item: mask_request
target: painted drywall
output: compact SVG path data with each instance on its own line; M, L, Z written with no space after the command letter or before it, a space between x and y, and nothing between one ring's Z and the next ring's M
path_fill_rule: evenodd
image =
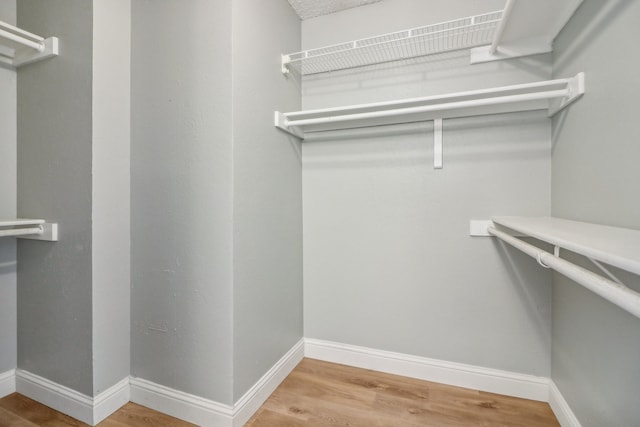
M14 69L0 67L0 134L0 219L16 218L16 97L17 77ZM15 369L17 361L16 351L17 339L16 254L16 243L13 238L0 239L0 373ZM10 24L15 24L16 14L16 0L0 0L0 20Z
M488 219L494 215L548 215L550 210L550 121L542 111L444 121L444 169L433 169L433 123L427 123L336 132L303 142L304 316L305 337L320 339L548 377L550 372L551 277L524 256L490 238L473 238L468 235L469 219ZM549 79L551 74L550 55L470 66L468 53L454 53L397 64L387 64L308 77L303 80L303 107L308 109L423 96ZM303 22L303 49L437 22L465 14L487 12L501 7L503 2L429 2L402 0L389 0Z
M232 260L233 248L232 211L231 2L227 0L198 0L186 2L173 0L139 0L132 3L131 230L131 317L132 375L225 404L232 404L232 280Z
M53 59L39 62L21 68L18 74L18 161L18 213L20 217L44 218L59 224L61 234L59 242L19 241L18 249L18 367L87 395L92 395L92 227L91 185L92 145L92 2L73 0L33 0L17 2L18 26L44 36L56 35L60 40L61 55Z
M238 399L288 351L302 338L302 203L300 141L273 128L273 110L294 111L300 109L299 81L282 75L278 62L282 53L300 50L300 21L286 0L265 2L261 0L233 0L233 180L234 214L233 218L234 240L234 400Z
M553 65L555 77L565 77L582 71L586 73L587 92L583 98L553 121L552 212L554 216L577 220L635 229L640 229L640 208L639 195L640 171L637 160L640 156L639 135L637 124L637 100L640 90L637 80L638 60L632 44L640 35L637 23L640 18L640 3L621 0L600 1L586 0L556 40ZM640 393L640 320L559 275L554 278L552 362L552 378L584 427L640 425L640 407L636 404ZM628 274L619 274L625 284L640 292L640 277Z
M92 155L92 251L93 373L93 395L97 395L128 376L130 372L130 93L131 0L93 0L93 20Z

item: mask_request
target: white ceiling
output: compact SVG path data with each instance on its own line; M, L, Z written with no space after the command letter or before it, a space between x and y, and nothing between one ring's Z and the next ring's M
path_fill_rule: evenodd
M288 0L289 2L301 19L307 19L344 10L363 5L377 2L382 0Z

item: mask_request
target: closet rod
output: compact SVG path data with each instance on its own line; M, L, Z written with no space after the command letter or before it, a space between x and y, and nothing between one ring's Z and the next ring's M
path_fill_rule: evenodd
M36 50L39 52L43 52L45 48L44 42L44 38L35 35L3 22L0 22L0 37L31 48Z
M605 278L530 244L508 234L493 227L489 227L487 230L490 234L495 236L518 249L537 260L544 267L550 268L578 283L605 299L639 318L640 318L640 294L625 286Z
M404 115L454 109L470 108L491 105L531 101L546 99L566 97L570 96L570 90L567 88L563 89L534 93L530 93L497 97L491 98L460 101L431 105L370 112L316 118L293 120L287 120L287 126L296 126L340 122L356 120Z
M32 235L39 235L43 233L43 227L41 226L31 228L22 228L16 229L0 230L0 237L14 237Z

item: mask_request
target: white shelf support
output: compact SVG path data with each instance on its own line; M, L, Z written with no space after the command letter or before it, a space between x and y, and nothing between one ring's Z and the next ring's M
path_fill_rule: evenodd
M44 220L40 219L16 219L14 220L0 220L0 237L12 237L35 240L50 241L58 241L58 223L48 223Z
M507 0L502 15L502 17L495 33L491 46L489 47L489 51L490 55L494 55L503 36L504 31L507 23L511 15L516 0Z
M443 124L443 119L434 119L434 145L433 149L434 155L434 169L443 169L443 132L442 128Z
M45 38L28 32L4 22L0 21L0 62L13 67L18 67L59 55L59 43L56 37Z

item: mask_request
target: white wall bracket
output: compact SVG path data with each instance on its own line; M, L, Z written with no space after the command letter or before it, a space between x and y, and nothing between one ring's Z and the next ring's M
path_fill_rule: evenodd
M0 63L8 65L12 67L18 67L59 55L59 43L58 38L54 37L44 38L8 24L4 22L0 21Z
M39 219L16 219L14 220L0 220L0 237L12 237L35 240L50 241L58 241L58 224L45 222L45 220Z
M434 169L443 169L443 119L434 119L434 145L433 149L434 163Z

